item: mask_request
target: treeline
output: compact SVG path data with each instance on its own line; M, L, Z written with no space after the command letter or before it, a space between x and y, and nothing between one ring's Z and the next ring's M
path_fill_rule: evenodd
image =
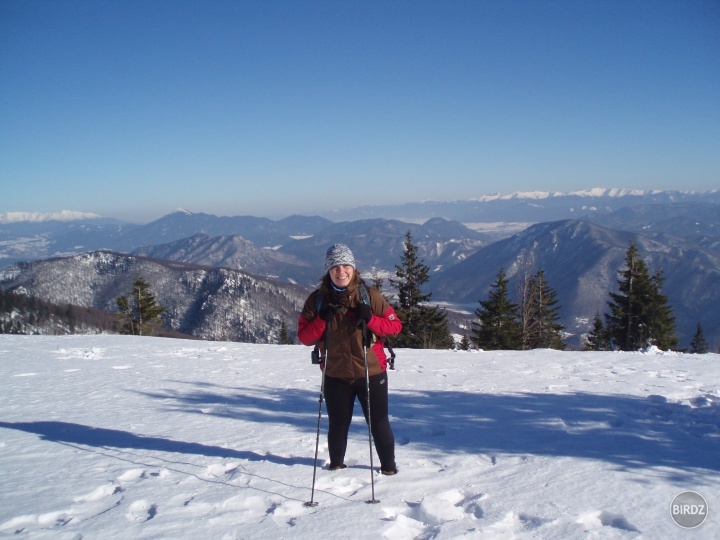
M92 334L106 333L111 334L122 333L125 321L116 314L97 309L69 304L57 304L14 292L0 289L0 334L43 335ZM184 339L199 339L192 336L161 327L154 327L154 335Z
M602 318L599 313L595 315L592 330L589 334L586 343L586 349L599 351L614 350L631 351L653 346L663 350L677 349L676 320L667 297L662 291L664 279L661 269L651 273L635 245L631 244L626 252L625 267L619 272L618 285L618 292L609 292L608 311ZM709 348L704 336L702 326L698 322L696 331L690 343L690 353L707 353Z
M59 335L79 333L116 333L120 326L116 317L112 314L101 310L76 306L71 304L59 305L30 296L20 294L5 290L0 290L0 333L7 334L40 334Z
M464 349L476 348L488 350L524 350L540 348L565 350L564 327L559 321L560 306L555 292L542 269L533 269L531 264L523 264L517 276L515 300L511 300L510 283L503 268L500 269L486 299L480 300L469 332L463 335L459 348ZM664 279L661 269L651 273L635 245L631 243L626 253L625 267L618 271L617 292L608 292L607 314L596 314L592 329L584 339L584 350L608 351L613 350L632 351L653 346L665 350L677 349L676 320L667 297L662 290ZM393 305L404 325L402 333L391 341L394 346L413 348L454 348L456 344L448 332L447 313L442 309L428 305L432 294L423 292L423 285L429 280L429 269L417 256L417 249L408 230L401 264L396 266L396 279L389 280L397 289L397 302ZM693 353L707 353L710 347L704 337L702 326L698 323L696 332L691 341L689 350ZM374 285L379 288L383 283L377 279Z
M479 349L498 350L526 350L540 348L565 349L563 338L564 326L558 322L560 306L557 300L555 291L549 285L542 270L538 270L531 276L522 276L518 289L519 300L514 304L509 298L509 282L502 268L492 286L488 299L480 302L480 306L476 311L469 340L465 339L462 344L462 348L469 348L470 343Z
M562 338L563 327L558 321L560 308L555 293L549 285L541 269L531 276L527 270L518 289L519 304L512 303L509 298L508 281L502 268L490 293L489 299L480 302L481 306L475 313L476 319L469 334L464 334L459 346L449 330L447 310L430 304L432 293L425 293L422 288L429 279L429 268L418 256L417 246L413 243L411 232L407 231L405 239L405 248L400 264L396 266L396 277L389 282L397 289L396 301L389 299L404 326L400 335L389 340L393 347L446 349L459 348L468 350L473 347L490 350L547 348L564 349L565 345ZM372 284L379 290L382 286L382 280L376 279Z

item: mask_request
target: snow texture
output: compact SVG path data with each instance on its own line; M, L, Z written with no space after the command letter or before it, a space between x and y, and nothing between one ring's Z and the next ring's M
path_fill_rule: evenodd
M346 469L332 472L318 467L315 491L311 491L321 375L305 347L192 341L124 336L2 336L0 347L0 536L37 539L266 539L583 539L587 538L708 539L719 536L720 480L720 356L663 353L655 349L634 353L397 350L397 370L390 372L391 418L396 437L399 475L387 477L369 468L368 432L357 407L349 442ZM710 515L698 529L684 530L671 521L671 499L684 490L695 490L707 499ZM319 466L327 466L326 419L323 411ZM377 504L368 504L374 489Z

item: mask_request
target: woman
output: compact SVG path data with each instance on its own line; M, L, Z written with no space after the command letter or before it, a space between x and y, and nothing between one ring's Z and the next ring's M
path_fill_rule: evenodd
M388 389L386 367L387 363L382 338L399 333L403 326L394 311L379 291L365 285L355 267L355 261L351 250L343 244L336 244L327 249L324 275L319 289L310 294L299 317L298 338L304 345L327 345L326 364L321 366L324 370L324 394L329 420L328 443L330 458L329 470L343 469L349 429L353 414L354 401L358 397L367 422L367 387L362 329L363 322L373 342L366 348L369 377L371 430L383 475L397 474L394 452L394 437L388 417Z

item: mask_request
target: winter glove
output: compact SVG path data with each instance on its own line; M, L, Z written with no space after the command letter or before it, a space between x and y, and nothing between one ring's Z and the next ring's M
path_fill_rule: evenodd
M364 304L359 304L355 309L355 314L357 321L356 323L358 326L364 321L365 324L369 323L372 317L372 309L370 305Z
M329 323L339 311L340 311L341 307L336 305L325 305L320 309L319 313L319 317L327 323Z

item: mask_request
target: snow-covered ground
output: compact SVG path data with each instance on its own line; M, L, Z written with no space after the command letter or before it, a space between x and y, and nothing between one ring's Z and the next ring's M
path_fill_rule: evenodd
M333 472L318 468L315 492L311 492L321 376L306 347L187 341L121 336L4 336L0 337L0 534L17 538L104 539L312 539L587 538L708 539L720 537L720 355L665 354L655 350L637 353L428 351L398 350L397 370L390 373L392 425L396 434L399 475L387 478L369 469L368 431L357 406L348 449L347 469ZM688 489L702 494L710 505L707 520L695 530L681 529L670 517L672 498ZM323 411L320 464L325 466L325 416ZM377 504L366 504L372 495L373 480ZM316 507L303 505L313 497Z

